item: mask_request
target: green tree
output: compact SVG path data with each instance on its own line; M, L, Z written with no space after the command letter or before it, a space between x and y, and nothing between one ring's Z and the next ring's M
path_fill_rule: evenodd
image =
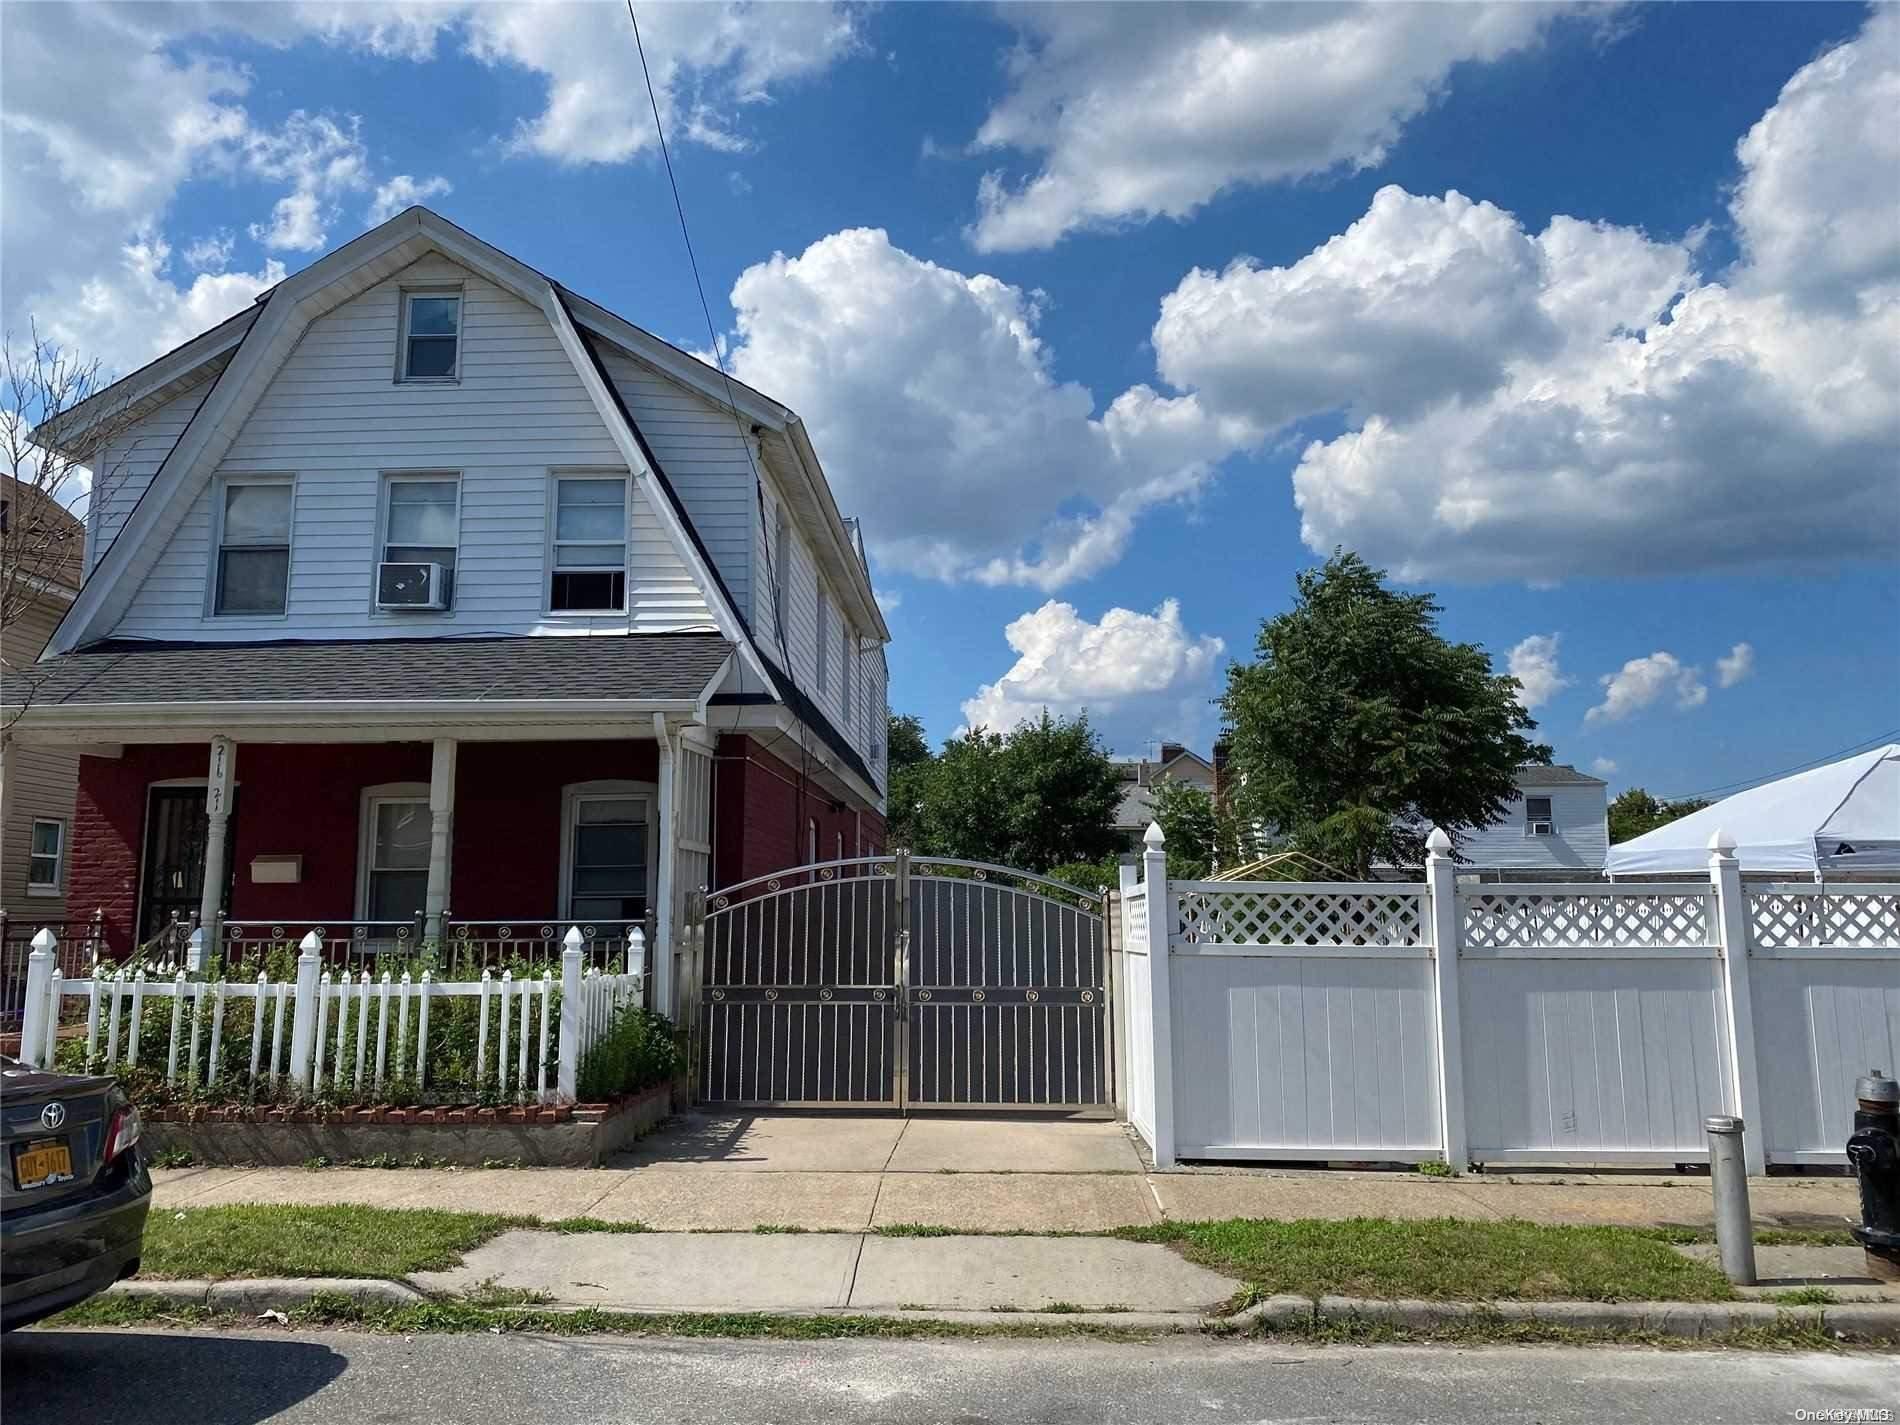
M1673 802L1657 798L1641 787L1626 789L1610 802L1608 808L1608 830L1610 843L1616 844L1635 838L1688 814L1703 809L1712 804L1706 800L1691 798Z
M888 782L887 793L886 844L892 848L915 846L918 813L927 791L936 760L930 749L921 720L913 715L892 713L888 717L887 748Z
M1056 719L1045 710L1041 718L1001 735L980 727L945 743L923 784L914 822L915 849L932 854L995 862L1039 872L1064 863L1099 860L1116 849L1112 818L1122 790L1114 768L1086 716Z
M1171 878L1205 879L1211 868L1218 836L1216 813L1212 797L1205 789L1185 781L1163 780L1153 785L1150 794L1153 820L1161 827L1167 854L1168 873Z
M1523 763L1548 762L1551 749L1526 737L1537 726L1516 699L1518 680L1495 674L1481 646L1447 641L1437 630L1440 606L1432 594L1399 594L1355 554L1338 550L1322 567L1298 573L1294 608L1261 624L1254 663L1232 667L1223 699L1237 816L1283 835L1292 845L1363 876L1376 859L1409 867L1422 863L1425 837L1434 824L1454 834L1492 821L1518 795L1513 773Z

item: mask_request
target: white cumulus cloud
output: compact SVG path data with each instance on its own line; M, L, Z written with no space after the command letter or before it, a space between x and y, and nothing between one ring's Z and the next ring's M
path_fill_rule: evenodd
M1617 772L1619 764L1612 758L1598 756L1591 762L1591 770L1597 776L1607 778Z
M975 139L977 149L1031 154L1034 171L1018 179L994 170L984 177L971 238L980 251L1045 247L1070 232L1165 216L1181 219L1229 187L1377 166L1408 121L1440 94L1454 65L1498 60L1533 43L1561 12L1560 7L1521 5L1106 5L1077 3L1010 7L1004 12L1023 32L1008 66L1009 91L988 114Z
M1604 675L1600 680L1604 693L1603 701L1586 712L1586 722L1620 721L1663 700L1672 698L1677 708L1685 710L1707 703L1708 691L1699 667L1683 665L1675 655L1666 651L1658 651L1647 656L1628 660L1618 672Z
M1073 605L1052 600L1010 622L1005 629L1006 642L1019 655L1010 669L961 705L966 727L1005 731L1046 711L1069 717L1085 711L1113 745L1129 745L1147 737L1191 738L1207 717L1216 665L1225 645L1217 636L1191 634L1182 622L1178 600L1168 599L1149 614L1116 606L1091 623Z
M1751 644L1739 641L1732 648L1729 654L1717 659L1715 664L1718 684L1722 689L1730 688L1750 676L1754 670L1755 652Z
M1719 280L1697 271L1696 238L1665 242L1632 228L1558 215L1536 233L1499 208L1455 193L1425 197L1387 186L1348 230L1284 268L1239 259L1220 272L1194 270L1164 299L1153 337L1161 377L1200 399L1207 413L1271 431L1311 416L1345 415L1345 432L1307 445L1293 477L1305 542L1319 552L1343 543L1409 577L1519 578L1543 584L1572 575L1802 565L1893 557L1900 416L1900 178L1891 119L1900 73L1900 10L1879 9L1856 40L1804 67L1738 149L1743 171L1732 209L1745 257Z
M1521 683L1517 701L1527 710L1537 709L1574 681L1561 673L1559 662L1560 634L1530 635L1511 648L1506 670Z
M985 274L965 274L896 248L881 229L853 229L821 238L796 257L779 254L744 271L731 291L738 327L729 348L729 369L797 410L809 427L842 508L860 517L878 560L918 575L1053 589L1114 563L1144 509L1196 491L1222 456L1253 439L1245 420L1212 419L1195 398L1163 395L1144 385L1123 392L1098 416L1090 391L1053 375L1051 355L1038 334L1041 298Z
M447 178L438 175L419 180L408 174L399 174L378 186L365 217L365 225L373 227L411 206L428 202L451 193L454 187Z

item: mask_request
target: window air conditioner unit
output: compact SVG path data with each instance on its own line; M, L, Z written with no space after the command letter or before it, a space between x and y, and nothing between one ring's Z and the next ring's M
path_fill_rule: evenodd
M382 562L378 566L376 607L387 610L445 610L448 606L445 568L438 563Z
M1530 831L1532 835L1547 836L1553 834L1553 823L1548 820L1538 820L1530 822Z

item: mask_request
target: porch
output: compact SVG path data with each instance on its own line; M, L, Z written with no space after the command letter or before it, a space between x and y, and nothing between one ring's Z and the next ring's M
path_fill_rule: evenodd
M98 907L97 938L112 957L143 949L150 960L184 962L190 931L202 925L204 952L231 965L294 948L314 930L328 964L355 973L414 958L426 948L440 962L470 967L557 963L569 927L580 928L589 962L618 969L635 926L645 935L656 1006L672 1005L674 935L687 893L711 878L713 738L702 730L663 726L646 737L515 740L441 737L414 742L252 743L217 735L207 744L130 744L82 757L72 878L74 903Z

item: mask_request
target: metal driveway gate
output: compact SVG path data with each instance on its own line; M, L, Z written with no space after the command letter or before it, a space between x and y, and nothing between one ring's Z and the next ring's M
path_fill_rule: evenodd
M697 959L696 1071L701 1101L725 1105L1046 1108L1095 1107L1113 1102L1106 939L1102 898L1010 867L900 853L796 868L713 892L695 905L692 928Z

